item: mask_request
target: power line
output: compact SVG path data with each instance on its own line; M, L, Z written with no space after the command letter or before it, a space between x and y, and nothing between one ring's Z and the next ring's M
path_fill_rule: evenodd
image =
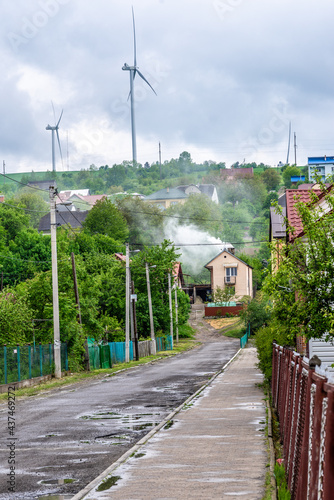
M41 211L43 210L34 210L21 207L14 205L9 204L5 202L1 202L1 205L9 206L9 207L21 210L28 212L41 213L49 213L49 210Z
M49 191L39 188L38 187L23 183L17 180L10 177L6 174L0 173L1 176L19 184L26 187L30 187L29 188L44 192L44 193Z

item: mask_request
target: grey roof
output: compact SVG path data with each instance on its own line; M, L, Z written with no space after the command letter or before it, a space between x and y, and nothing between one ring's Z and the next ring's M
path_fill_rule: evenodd
M253 267L248 264L241 259L236 256L230 252L227 248L223 248L225 249L218 254L212 259L203 267L205 267L207 268L211 262L212 262L223 253L227 253L232 256L240 262L241 262L246 265L250 268L253 269Z
M72 228L76 228L81 227L89 211L62 211L61 214L56 211L56 222L58 226L66 225L70 225ZM50 212L40 219L38 231L43 232L50 232Z
M277 214L277 209L274 207L270 207L270 236L273 238L285 238L286 236L286 225L284 217L286 217L286 208L284 205L282 208L282 215L278 213Z
M216 187L212 184L199 184L198 187L203 194L205 194L211 198L212 198L215 188Z
M144 199L149 200L157 200L176 199L183 199L189 197L183 191L177 188L166 188L158 191L149 195Z

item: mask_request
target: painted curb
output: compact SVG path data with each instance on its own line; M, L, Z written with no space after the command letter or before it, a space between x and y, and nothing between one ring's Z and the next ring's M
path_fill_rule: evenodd
M130 449L126 452L116 461L106 469L83 489L74 496L73 496L71 500L81 500L95 488L109 475L122 464L132 455L135 453L145 444L158 432L177 414L192 400L195 398L219 376L236 358L243 349L239 349L235 355L219 370L202 386L193 394L186 399L181 405L174 410L161 422Z

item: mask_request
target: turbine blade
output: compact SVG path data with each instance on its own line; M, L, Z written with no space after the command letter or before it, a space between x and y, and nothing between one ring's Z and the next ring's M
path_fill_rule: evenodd
M62 164L63 166L63 158L61 146L60 141L58 130L58 128L56 128L57 139L59 148L60 154Z
M134 46L134 66L135 68L137 64L136 49L136 38L135 25L134 10L132 5L132 10L133 28Z
M155 94L156 95L157 95L154 89L150 83L148 81L138 69L137 70L137 71L139 75L149 86Z
M54 118L54 122L56 125L55 107L54 109L54 106L52 99L51 101L53 112Z
M63 114L63 110L62 110L57 124L56 127L58 130L59 124L60 122Z

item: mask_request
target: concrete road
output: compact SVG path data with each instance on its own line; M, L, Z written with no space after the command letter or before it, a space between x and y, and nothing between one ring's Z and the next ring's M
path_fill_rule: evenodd
M188 352L151 364L142 366L102 379L77 384L45 394L17 401L16 408L16 494L8 493L6 481L0 481L0 499L18 498L41 499L45 498L62 499L70 498L119 457L202 385L236 353L239 347L239 340L221 337L215 341L210 341ZM1 474L3 478L9 472L8 457L7 408L1 408Z

